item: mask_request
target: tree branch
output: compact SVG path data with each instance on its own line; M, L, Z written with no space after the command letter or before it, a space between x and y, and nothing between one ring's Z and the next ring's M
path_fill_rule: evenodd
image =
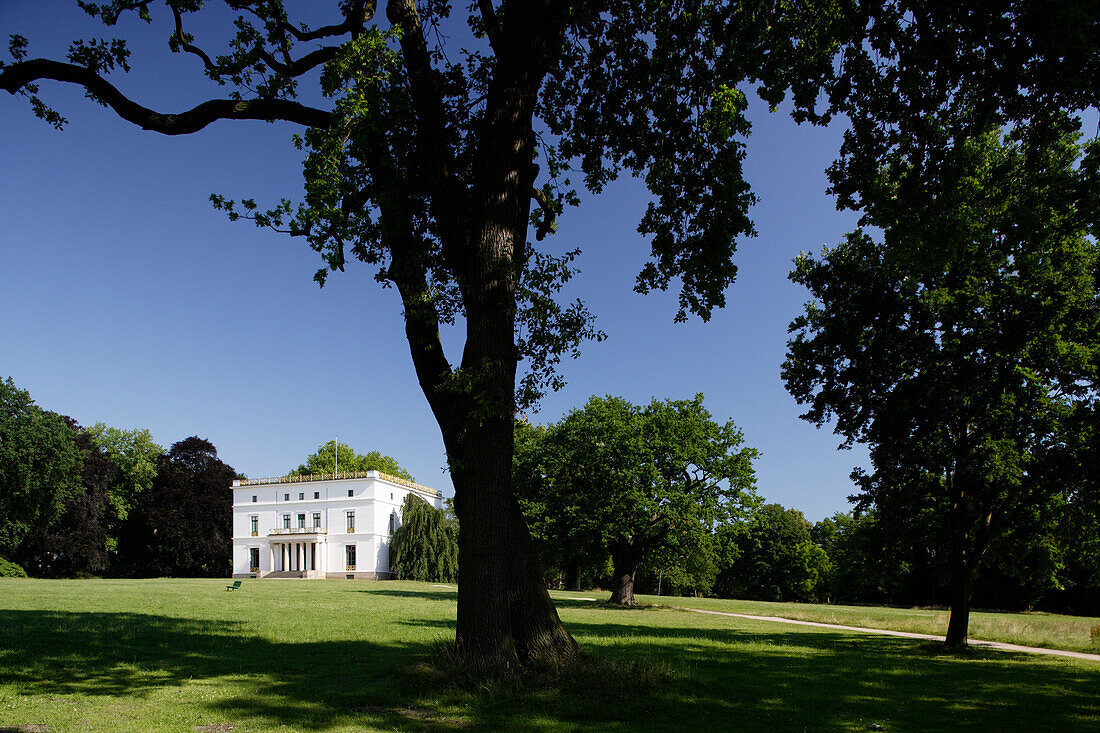
M478 5L483 21L488 39L492 48L499 53L499 25L495 11L491 0L478 0Z
M292 77L297 77L316 67L325 63L336 55L339 47L322 47L297 60L288 59L287 63L280 62L266 50L259 48L257 52L261 59L275 72Z
M175 37L183 51L197 56L202 60L207 71L212 75L221 76L219 68L203 50L192 44L188 41L183 29L181 13L174 2L170 2L169 5L173 13L175 25Z
M543 217L538 226L536 233L536 240L541 242L552 229L556 220L556 214L549 200L541 190L536 188L532 188L531 196L539 205L543 213Z
M28 84L44 78L81 85L98 100L110 107L122 118L142 128L168 135L193 133L220 119L282 120L310 127L328 127L331 123L332 113L288 100L274 99L234 100L222 99L206 101L185 112L174 114L159 113L133 102L105 79L81 66L44 59L35 59L6 66L0 74L0 89L15 94Z
M453 176L452 167L453 154L446 142L446 127L443 116L443 101L438 88L419 17L414 0L389 0L386 12L390 22L401 29L400 47L407 68L417 121L417 137L422 166L429 185L433 214L439 226L440 238L444 253L453 271L461 280L466 269L465 256L461 247L463 230L459 210L460 188Z
M315 40L322 38L342 35L349 32L354 36L358 35L376 12L376 0L358 0L352 3L347 12L343 24L325 26L307 32L289 23L279 23L279 27L292 35L300 42Z

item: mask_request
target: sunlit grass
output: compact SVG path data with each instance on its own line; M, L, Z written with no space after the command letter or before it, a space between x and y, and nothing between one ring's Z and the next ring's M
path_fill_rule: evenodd
M920 633L942 636L946 634L949 613L946 609L914 608L893 608L866 606L846 606L819 604L778 603L720 599L638 596L639 602L765 616L770 616L834 624ZM1064 650L1100 653L1100 634L1094 634L1093 629L1100 627L1100 618L1068 616L1035 612L1031 613L1013 613L973 611L970 617L969 638ZM589 591L588 596L605 600L608 594L594 594Z
M480 685L457 681L438 660L453 632L456 591L415 583L344 581L246 581L240 591L225 592L225 582L208 580L82 581L0 580L0 727L42 725L53 731L265 730L342 731L365 730L708 730L1083 730L1100 730L1100 663L986 651L946 655L938 644L711 615L661 607L621 610L577 598L601 597L591 593L554 593L562 617L587 653L585 662L561 675L536 674ZM715 610L777 614L777 607L679 598L690 605L731 604ZM885 616L905 616L902 609L885 609Z

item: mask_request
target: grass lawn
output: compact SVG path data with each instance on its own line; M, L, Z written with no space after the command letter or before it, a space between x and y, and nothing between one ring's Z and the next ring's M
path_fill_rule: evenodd
M944 655L937 644L685 612L668 606L623 610L565 597L558 600L559 612L590 658L577 672L552 680L526 679L471 689L450 683L426 662L453 634L455 591L424 584L350 581L245 581L241 590L229 593L220 580L58 581L4 579L0 581L0 730L45 725L50 731L467 730L660 730L923 731L946 730L1100 730L1100 663L989 651ZM734 602L713 609L745 611ZM690 599L692 605L712 607L709 602ZM754 603L755 613L775 613Z
M949 617L947 609L877 607L765 602L721 599L638 596L639 603L677 606L709 610L786 618L843 625L921 633L945 636ZM1068 616L1042 613L971 612L969 626L969 638L998 641L1022 645L1100 654L1100 618ZM586 595L606 600L608 593Z

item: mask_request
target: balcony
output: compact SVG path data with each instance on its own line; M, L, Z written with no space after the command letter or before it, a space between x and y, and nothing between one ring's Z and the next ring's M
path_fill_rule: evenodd
M269 532L269 536L290 535L323 534L327 534L327 529L320 527L298 527L294 528L277 528L273 529Z

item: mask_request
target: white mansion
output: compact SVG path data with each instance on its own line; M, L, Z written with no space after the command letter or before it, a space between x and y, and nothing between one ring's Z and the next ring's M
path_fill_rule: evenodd
M374 579L390 578L389 543L391 535L400 524L400 511L406 495L414 493L436 508L442 508L442 495L435 490L376 470L361 473L237 480L233 482L232 539L232 572L234 578L269 577Z

